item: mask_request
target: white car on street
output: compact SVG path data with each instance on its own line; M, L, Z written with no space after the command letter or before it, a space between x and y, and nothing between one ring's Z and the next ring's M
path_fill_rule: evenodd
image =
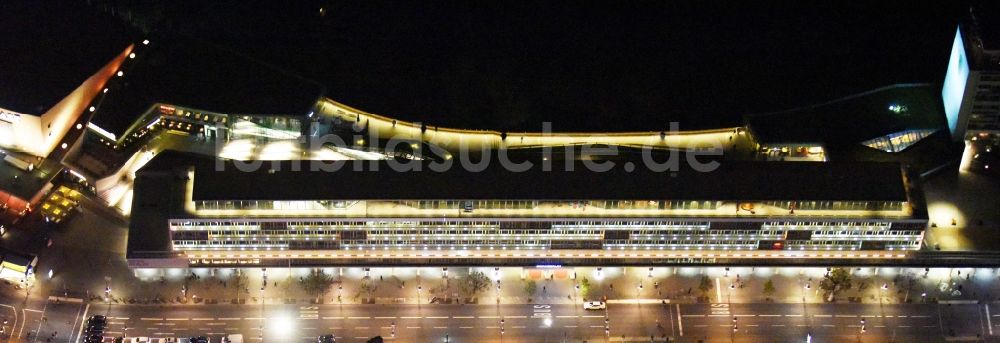
M605 303L601 301L588 301L590 302L585 302L583 306L585 310L602 310L606 309L606 303Z

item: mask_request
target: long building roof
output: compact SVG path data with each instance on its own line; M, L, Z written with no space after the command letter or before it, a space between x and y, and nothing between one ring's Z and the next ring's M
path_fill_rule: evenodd
M580 163L574 164L574 171L566 171L561 162L555 162L553 171L543 171L539 162L526 172L512 172L499 167L499 162L480 172L465 171L457 162L445 172L431 171L425 164L422 171L396 172L387 162L357 161L363 169L357 172L353 160L335 171L312 171L308 161L300 161L300 171L291 170L295 163L288 161L265 161L259 170L243 171L230 160L219 164L212 160L165 153L146 167L151 169L181 166L194 166L193 200L416 200L420 199L453 200L727 200L754 201L784 200L795 201L907 201L902 169L898 163L854 162L763 162L721 161L718 168L709 172L700 172L685 167L676 172L654 172L637 164L633 172L626 172L620 160L615 168L606 172L589 171Z

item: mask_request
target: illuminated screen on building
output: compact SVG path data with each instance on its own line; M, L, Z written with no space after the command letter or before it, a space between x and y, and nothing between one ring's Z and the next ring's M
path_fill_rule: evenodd
M948 64L946 76L943 83L942 94L944 109L946 113L949 129L954 136L956 129L964 131L964 128L957 128L959 116L970 71L960 28L956 33Z

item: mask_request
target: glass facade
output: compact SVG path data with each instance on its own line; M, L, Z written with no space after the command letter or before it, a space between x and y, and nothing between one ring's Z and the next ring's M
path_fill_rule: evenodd
M660 219L626 220L603 218L567 220L453 219L444 220L368 219L364 220L294 219L176 219L169 221L174 250L415 250L654 250L776 250L776 246L786 250L915 250L920 248L924 223L869 219L863 220L785 221L719 219L715 220L672 220Z
M889 134L884 136L877 137L863 142L860 144L873 148L893 153L902 151L926 137L937 131L936 129L924 129L922 130L906 130Z

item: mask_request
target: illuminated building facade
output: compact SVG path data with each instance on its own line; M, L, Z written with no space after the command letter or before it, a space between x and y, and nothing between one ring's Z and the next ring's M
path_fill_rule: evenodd
M386 254L386 262L436 251L461 263L463 256L497 253L579 253L598 258L621 251L653 253L710 251L767 252L831 251L852 253L919 250L927 221L922 204L911 199L912 186L897 163L724 162L718 170L702 173L687 169L671 174L640 170L593 172L580 167L572 171L529 171L517 173L491 168L478 173L459 170L394 172L384 161L377 164L379 171L356 171L348 164L336 171L312 171L292 160L265 164L257 171L241 172L233 162L217 165L211 160L198 161L166 153L138 174L134 210L132 222L128 256L135 266L157 266L157 260L171 266L210 264L280 264L292 257L301 265L329 265L345 263L337 259L367 251Z
M996 35L993 20L983 17L988 13L972 11L969 16L957 29L953 42L946 74L941 92L949 128L954 140L959 141L978 135L993 135L1000 134L1000 40Z

